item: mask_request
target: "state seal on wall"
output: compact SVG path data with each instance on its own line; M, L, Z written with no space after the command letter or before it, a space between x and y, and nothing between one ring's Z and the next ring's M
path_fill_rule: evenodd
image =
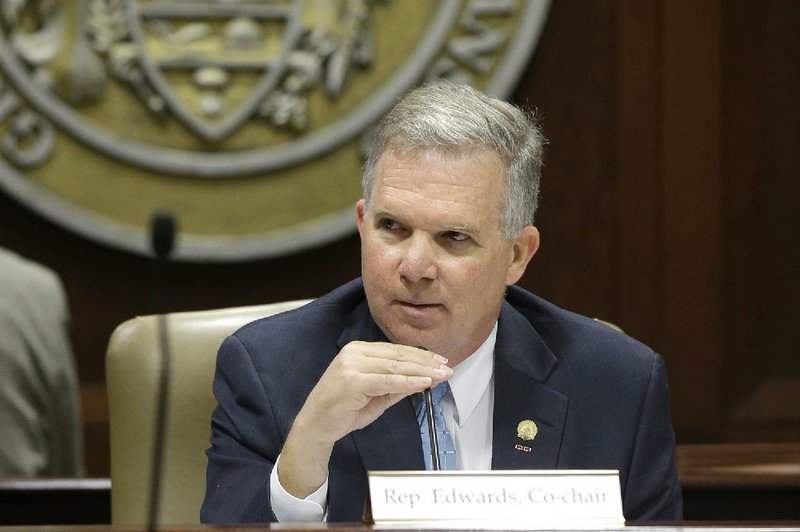
M0 0L0 184L5 192L43 216L87 238L134 253L148 254L147 228L153 212L169 210L178 218L181 230L176 260L235 261L280 255L328 242L354 231L353 205L360 196L361 167L372 127L404 92L429 79L443 77L469 83L497 97L507 97L532 54L547 13L549 0L137 0Z

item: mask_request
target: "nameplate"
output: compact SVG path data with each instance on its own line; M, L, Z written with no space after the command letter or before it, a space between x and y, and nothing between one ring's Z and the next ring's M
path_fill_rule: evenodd
M371 517L376 526L408 526L434 528L493 528L516 529L593 528L617 528L624 525L618 470L528 470L522 471L385 471L368 471Z

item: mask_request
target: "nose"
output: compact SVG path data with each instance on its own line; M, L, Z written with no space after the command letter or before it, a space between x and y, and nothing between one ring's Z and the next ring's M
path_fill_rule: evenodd
M400 276L411 282L419 282L425 280L434 280L438 275L438 269L435 250L432 243L422 235L413 235L407 240L407 244L399 268Z

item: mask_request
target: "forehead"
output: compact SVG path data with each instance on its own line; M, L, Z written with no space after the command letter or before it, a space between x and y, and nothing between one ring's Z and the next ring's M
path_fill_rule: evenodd
M494 150L486 148L461 149L449 148L433 149L427 148L388 150L381 155L376 166L373 188L377 189L389 187L405 182L413 183L416 188L463 187L478 190L490 195L501 194L505 186L506 167L500 156Z
M409 217L421 223L425 219L449 225L461 222L468 225L481 224L497 225L502 207L502 196L505 168L495 151L487 150L464 152L445 152L429 150L416 150L409 152L387 152L381 158L377 169L371 203L373 211L392 213L402 218Z

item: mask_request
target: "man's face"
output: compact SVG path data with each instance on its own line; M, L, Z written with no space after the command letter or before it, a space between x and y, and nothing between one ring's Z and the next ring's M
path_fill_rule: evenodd
M499 156L492 151L473 152L461 155L422 151L401 154L389 151L382 156L378 165L368 211L362 199L356 206L356 218L362 245L362 274L370 310L378 325L392 342L426 348L449 358L451 366L457 364L477 349L487 337L499 315L506 286L519 280L538 245L538 232L531 226L526 226L514 240L502 240L500 228L504 167Z

